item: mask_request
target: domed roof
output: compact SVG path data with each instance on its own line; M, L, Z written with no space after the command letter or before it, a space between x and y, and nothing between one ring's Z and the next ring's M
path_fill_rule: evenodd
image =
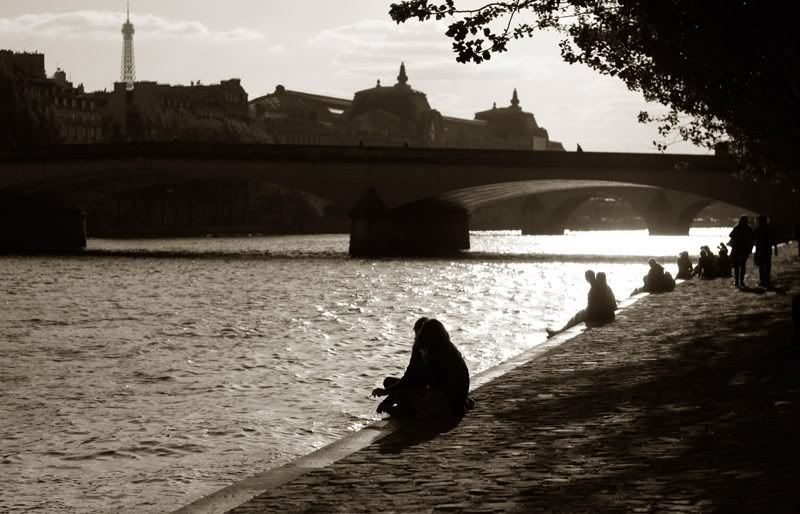
M356 92L351 106L346 116L351 119L368 112L383 111L390 113L404 120L415 122L426 112L431 110L430 106L424 93L412 89L408 82L404 63L401 63L399 73L397 77L398 82L394 86L388 87L381 86L379 80L375 87Z
M533 117L532 113L529 113L522 110L516 88L513 91L512 98L508 107L498 108L495 103L491 109L479 112L475 114L476 119L482 119L486 120L503 118L526 117Z
M493 129L503 131L508 131L512 133L533 135L539 137L547 138L547 131L538 125L533 114L522 110L516 88L514 88L509 107L498 108L495 104L491 109L479 112L475 114L475 119L487 121Z

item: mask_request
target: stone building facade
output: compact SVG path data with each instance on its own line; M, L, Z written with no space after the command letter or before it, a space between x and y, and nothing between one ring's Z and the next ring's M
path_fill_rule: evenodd
M54 74L52 80L56 84L53 93L53 105L58 133L58 142L70 144L88 144L104 142L104 111L110 95L104 92L85 93L83 86L74 87L72 83L67 80L66 73L59 68Z
M374 87L356 92L350 100L288 90L279 85L273 93L254 99L250 104L251 115L270 135L267 141L282 144L310 144L392 146L403 145L430 147L506 149L564 151L562 144L550 140L547 131L538 125L533 114L522 110L515 90L509 107L492 109L476 113L474 120L444 116L430 105L425 93L413 89L410 85L404 64L401 64L396 83L392 86L383 86L379 80Z
M247 93L243 88L239 79L230 79L210 86L192 82L190 86L161 84L154 82L136 82L132 90L124 83L116 83L109 99L107 108L109 140L117 142L163 141L218 142L264 142L264 136L259 134L250 118Z
M53 105L55 85L45 76L44 55L36 53L19 53L0 49L0 117L3 121L0 125L0 144L15 145L50 143L57 142L57 133Z
M6 113L4 118L11 121L0 128L0 140L10 144L51 143L98 143L103 141L103 115L107 93L86 93L82 85L75 87L68 79L65 71L58 69L51 78L46 76L44 55L36 53L19 53L0 49L0 110Z
M500 148L542 151L564 151L563 145L559 142L550 140L547 130L538 125L533 114L522 110L516 89L514 89L509 107L498 108L495 104L491 109L474 114L476 120L486 122L486 130L489 134L489 138L493 140L493 148Z
M265 143L282 144L306 144L329 145L342 144L344 133L340 125L341 115L352 104L350 100L289 90L279 84L272 93L257 98L251 101L249 105L251 116L256 124L266 133Z

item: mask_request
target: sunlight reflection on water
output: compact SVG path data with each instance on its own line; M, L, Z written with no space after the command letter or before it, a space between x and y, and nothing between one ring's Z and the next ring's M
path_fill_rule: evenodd
M713 249L720 243L727 243L730 228L692 228L689 236L649 236L647 230L617 231L567 232L562 236L524 236L517 231L472 232L481 237L472 237L471 251L507 254L536 254L572 256L633 256L665 258L665 262L676 257L678 252L684 250L689 251L690 255L698 255L700 245L707 245Z

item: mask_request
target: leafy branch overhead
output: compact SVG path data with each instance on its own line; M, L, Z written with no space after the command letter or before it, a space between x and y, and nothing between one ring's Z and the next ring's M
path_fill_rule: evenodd
M446 35L452 42L457 62L478 64L508 50L515 40L533 37L538 30L554 30L562 35L561 54L566 63L587 65L602 74L620 78L629 89L642 93L646 100L666 105L670 110L667 115L655 117L642 113L640 122L656 122L663 137L671 136L710 147L725 139L751 171L777 178L797 177L798 158L794 149L800 130L796 120L800 112L800 36L800 4L741 0L524 0L491 2L480 5L463 0L406 0L390 5L390 16L399 23L414 20L448 20Z

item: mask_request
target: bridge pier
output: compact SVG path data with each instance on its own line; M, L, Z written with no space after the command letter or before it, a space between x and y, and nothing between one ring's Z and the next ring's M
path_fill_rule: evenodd
M648 228L649 235L688 235L691 227L691 222L686 223L679 219L654 218L652 219L645 217Z
M11 204L0 207L0 253L40 253L85 250L86 244L85 212L79 209L72 209L31 205L22 206Z
M374 189L369 189L351 214L350 254L355 257L428 256L443 256L457 254L460 250L469 249L469 231L468 214L465 209L432 202L421 202L394 209L387 209Z
M522 235L563 235L565 228L563 220L559 220L554 217L552 212L548 212L541 207L541 203L534 197L526 200L523 210L523 217L521 225L521 231Z

